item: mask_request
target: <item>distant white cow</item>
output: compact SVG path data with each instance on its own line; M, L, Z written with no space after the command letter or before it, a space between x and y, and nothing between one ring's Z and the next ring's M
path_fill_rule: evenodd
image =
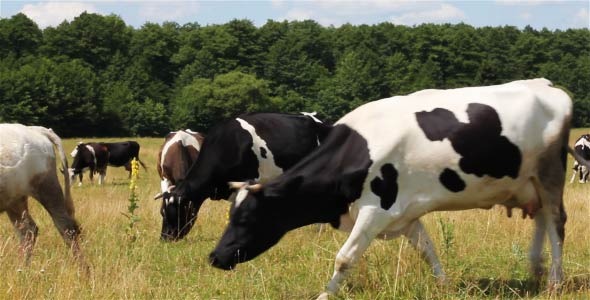
M48 212L58 230L66 242L72 249L76 258L85 266L78 241L80 232L79 226L74 218L74 207L70 192L70 180L67 173L68 167L67 162L60 139L51 129L33 126L25 126L18 124L0 124L0 212L6 211L18 234L21 244L21 251L28 266L39 229L29 213L27 198L31 196L38 200ZM53 146L56 147L61 159L61 166L65 184L63 194L58 179L56 169L56 153Z

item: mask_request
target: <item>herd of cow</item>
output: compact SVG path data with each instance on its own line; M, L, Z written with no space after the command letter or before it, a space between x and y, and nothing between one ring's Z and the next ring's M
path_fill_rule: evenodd
M324 123L311 114L248 113L219 124L209 130L206 136L189 130L173 132L167 135L158 155L157 169L161 178L161 192L154 198L161 199L162 240L178 240L187 235L195 223L200 207L206 199L227 199L231 201L230 220L217 245L208 258L212 266L228 270L261 254L277 243L288 231L313 223L326 223L351 234L336 256L333 276L319 300L337 292L347 270L356 263L374 238L391 239L403 234L427 262L439 280L444 283L445 275L428 233L420 220L421 216L434 211L480 208L488 209L495 205L506 206L509 217L513 208L521 208L523 217L535 219L535 229L529 256L532 274L539 277L543 272L541 251L546 234L551 244L551 267L548 274L549 286L554 287L562 281L562 251L566 218L562 196L564 187L567 153L573 155L576 161L571 182L580 172L580 182L586 182L590 171L590 134L585 134L576 141L573 150L568 144L572 106L571 98L546 79L531 79L493 86L421 91L371 102L357 108L332 125ZM73 161L70 169L59 137L48 128L0 123L0 211L6 211L21 240L21 247L28 262L37 234L37 227L28 212L27 197L33 196L47 209L58 229L77 257L83 259L78 242L80 230L74 218L74 208L70 192L71 181L78 175L81 184L83 170L99 174L99 184L103 182L107 165L128 167L132 158L139 158L139 145L132 141L120 143L79 143L72 153ZM62 192L57 176L56 151L60 158L65 185Z

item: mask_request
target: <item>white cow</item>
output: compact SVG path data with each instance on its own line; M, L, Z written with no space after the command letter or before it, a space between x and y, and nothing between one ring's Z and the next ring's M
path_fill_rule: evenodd
M21 251L25 257L25 261L28 266L38 232L37 226L29 213L27 197L31 196L38 200L48 212L58 230L66 242L72 249L76 258L85 266L79 244L80 228L74 217L74 207L70 192L70 180L67 172L68 166L60 138L50 129L34 126L25 126L18 124L0 124L0 212L5 211L16 230L21 242ZM63 193L59 183L56 170L56 154L53 147L56 147L61 160L61 167L65 182Z
M276 244L287 231L306 225L321 222L329 223L336 228L351 232L349 237L336 256L334 272L326 290L319 298L324 299L337 292L348 270L357 262L374 238L393 238L404 234L431 266L435 275L442 280L445 276L431 240L420 220L421 216L433 211L460 210L478 208L488 209L495 205L522 209L523 216L535 218L535 229L530 254L531 269L534 275L542 274L541 256L545 233L551 242L551 268L547 277L552 285L562 281L562 251L566 218L562 197L565 177L566 150L578 157L567 144L573 103L565 92L552 86L546 78L507 83L503 85L442 90L428 90L367 103L350 112L337 122L321 146L280 176L264 184L245 186L252 192L232 208L230 222L214 251L210 255L211 265L224 269L233 269L237 264L254 258Z

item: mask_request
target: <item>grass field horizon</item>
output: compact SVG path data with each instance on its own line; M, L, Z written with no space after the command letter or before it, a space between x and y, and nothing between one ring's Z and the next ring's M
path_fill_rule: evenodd
M135 226L137 241L128 240L126 229L129 221L126 217L129 193L129 180L123 168L108 168L106 182L103 186L90 183L85 172L83 186L72 185L77 218L83 229L83 251L91 267L91 276L80 276L77 265L46 212L36 200L29 199L31 213L39 228L39 235L30 266L18 271L22 261L18 251L18 239L6 215L0 216L0 299L314 299L324 288L332 273L335 255L349 235L326 226L320 231L318 226L309 226L289 232L278 245L253 261L239 265L235 271L226 272L209 267L207 257L225 228L228 201L206 201L201 210L195 226L188 236L180 242L168 243L160 241L161 217L159 213L160 201L151 200L161 187L155 165L157 153L164 138L73 138L62 141L67 155L79 141L112 141L135 140L141 144L140 158L148 167L147 171L140 169L137 183L140 202L137 213L141 220ZM563 261L565 281L560 294L550 294L545 291L545 282L530 281L528 255L534 221L520 218L519 210L512 218L507 218L505 208L497 206L489 210L476 210L430 213L423 218L449 279L449 285L438 286L429 267L403 237L388 241L375 240L371 245L357 267L353 269L335 299L590 299L590 184L569 183L573 161L569 155L564 196L565 209L568 215ZM570 138L570 146L583 133L589 129L573 129ZM549 243L545 242L543 253L546 258L550 256Z

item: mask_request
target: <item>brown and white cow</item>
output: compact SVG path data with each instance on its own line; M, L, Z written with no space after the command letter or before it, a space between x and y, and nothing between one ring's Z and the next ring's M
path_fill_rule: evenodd
M161 147L157 159L157 170L161 180L161 188L162 194L166 192L180 180L184 179L189 169L197 159L204 137L201 133L191 131L190 129L183 131L170 132L165 138L164 144ZM164 208L168 203L162 202L162 206L161 210L163 215ZM174 201L174 198L169 198L165 201ZM159 198L160 194L155 197Z
M145 164L139 158L140 145L134 141L119 142L107 143L103 142L95 143L96 142L84 143L80 142L71 153L73 160L70 173L72 181L77 174L79 177L79 185L82 184L83 171L88 169L90 181L92 182L94 173L99 173L99 178L98 182L101 186L106 176L107 166L119 167L124 166L129 173L129 179L131 176L131 160L135 158L145 170Z
M343 279L376 237L389 238L405 235L431 266L435 275L442 280L445 276L431 240L419 218L429 212L481 208L488 209L495 205L522 209L524 215L535 219L535 230L529 257L533 274L538 276L542 271L542 247L546 234L551 242L551 268L547 277L552 286L562 281L562 256L566 217L563 198L567 152L581 159L568 145L572 103L568 95L545 79L514 81L503 85L442 90L427 90L368 103L357 108L340 119L320 146L280 176L264 184L244 185L251 193L234 204L228 226L210 257L212 266L231 270L239 263L253 259L277 243L289 230L319 222L329 223L336 228L351 232L336 257L333 276L319 300L337 292Z
M6 212L17 232L21 243L21 250L24 254L26 263L29 263L38 232L37 226L29 213L28 204L28 197L31 196L38 200L51 216L55 225L65 241L72 249L74 254L84 265L78 239L79 241L80 228L74 217L74 207L70 192L70 179L67 172L68 166L60 138L50 129L34 126L25 126L18 124L0 124L0 212ZM64 187L63 192L59 183L56 170L56 154L54 146L60 156L62 172L64 177Z
M574 147L574 151L579 155L585 159L590 161L590 134L584 134L575 142ZM570 183L574 182L576 175L578 171L580 172L579 177L579 183L586 183L590 174L590 169L585 166L586 165L581 164L576 160L574 160L573 173L571 178Z

